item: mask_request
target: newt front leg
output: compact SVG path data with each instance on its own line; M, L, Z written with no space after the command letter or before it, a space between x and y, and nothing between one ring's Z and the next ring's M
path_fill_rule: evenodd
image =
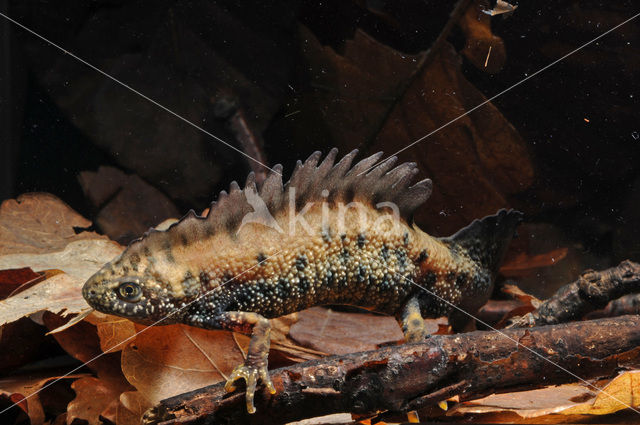
M257 313L249 312L232 311L222 313L209 321L200 325L208 328L228 330L247 334L251 334L246 361L234 369L226 383L225 390L230 393L236 389L234 382L239 379L244 379L246 383L246 404L248 413L255 413L254 399L258 378L262 381L271 394L275 394L276 390L268 374L268 356L270 344L270 322L265 318Z

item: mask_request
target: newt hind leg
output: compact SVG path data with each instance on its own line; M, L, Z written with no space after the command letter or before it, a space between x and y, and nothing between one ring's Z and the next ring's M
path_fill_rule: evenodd
M405 305L402 311L402 329L405 336L405 340L408 342L420 342L427 338L428 336L422 315L418 299L414 297L409 300Z
M254 396L259 378L271 394L275 394L276 390L268 374L268 356L270 344L270 333L271 329L270 322L262 316L256 313L250 312L231 311L222 313L201 326L210 328L228 330L247 334L251 334L247 357L244 364L238 365L232 372L224 387L228 393L236 390L234 382L240 379L244 379L246 383L246 405L248 413L255 413Z

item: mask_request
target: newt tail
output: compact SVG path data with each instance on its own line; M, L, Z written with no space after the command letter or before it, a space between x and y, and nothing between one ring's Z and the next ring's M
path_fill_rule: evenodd
M209 329L223 329L251 334L247 360L233 371L225 388L233 392L235 380L242 378L246 381L247 410L251 413L255 411L253 400L258 379L274 394L275 389L267 371L270 325L268 319L324 304L350 304L394 316L401 323L407 342L421 341L426 335L423 318L447 315L455 320L460 308L472 314L489 298L500 261L523 214L516 211L501 210L495 215L475 221L449 238L434 238L413 225L412 215L430 196L432 184L428 178L411 185L418 168L414 162L394 166L397 158L392 157L375 166L382 154L373 155L351 166L358 151L353 151L336 163L337 150L333 148L320 164L320 152L313 153L304 163L299 161L289 181L283 185L279 164L259 187L251 172L243 188L232 181L229 193L222 191L205 218L191 211L166 231L151 230L93 276L84 285L83 296L94 309L145 323L181 323Z

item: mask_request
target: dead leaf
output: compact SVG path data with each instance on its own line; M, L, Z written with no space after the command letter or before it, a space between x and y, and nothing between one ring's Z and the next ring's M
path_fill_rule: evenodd
M492 103L484 103L481 113L461 114L487 101L486 97L465 78L460 68L461 60L452 46L445 43L433 61L416 78L393 110L370 150L377 151L394 152L428 134L433 135L399 154L400 161L416 161L421 170L435 182L430 204L440 208L424 208L416 213L416 222L423 223L427 230L440 234L450 234L476 218L495 213L497 209L509 206L508 197L524 190L533 183L534 169L524 141L517 131ZM438 128L455 119L453 123L434 133ZM440 228L433 227L440 222Z
M49 370L45 372L32 372L24 374L16 375L0 379L0 393L8 396L17 403L19 408L26 409L32 425L40 425L44 423L45 417L45 410L41 402L41 398L49 393L53 392L55 397L55 384L43 389L47 385L58 379L69 380L85 377L88 374L77 374L62 376L67 370L59 370L53 371Z
M86 320L90 323L96 326L101 348L103 352L110 351L121 351L124 347L124 342L135 336L135 328L134 323L127 319L94 311Z
M525 252L522 252L506 259L505 260L500 268L500 273L507 277L517 277L526 276L534 273L536 269L553 266L566 257L568 252L568 248L562 247L545 253L534 255L530 255Z
M344 54L340 54L328 46L322 46L313 33L306 27L300 26L299 30L301 39L305 41L302 46L306 69L310 72L311 89L301 93L295 108L301 112L295 115L295 120L286 120L281 124L288 126L285 131L292 135L292 140L304 140L307 145L309 138L317 137L314 147L326 146L326 140L330 140L346 152L375 137L389 106L397 96L398 91L417 69L422 55L406 55L382 44L361 30L356 31L353 38L345 41ZM309 134L307 123L315 122L316 134Z
M40 274L36 273L28 267L22 268L4 270L0 270L0 300L4 299L13 294L27 288L40 281L44 280L44 277Z
M365 313L354 313L338 312L322 307L315 307L299 313L298 322L291 326L290 336L300 344L330 354L343 354L376 349L378 346L403 339L403 334L394 318ZM429 332L437 330L437 325L429 330Z
M598 415L610 414L625 409L629 406L636 408L640 405L640 371L629 371L623 373L615 378L608 384L596 395L595 399L591 399L575 406L567 408L558 413L565 415L585 414Z
M104 264L120 253L123 248L110 240L95 239L75 241L68 244L63 251L37 254L11 254L0 256L0 269L23 267L30 267L39 270L59 268L67 272L66 274L58 274L19 293L0 302L0 325L10 322L41 310L45 310L55 313L64 312L64 314L78 313L89 308L81 293L83 283Z
M298 421L288 423L285 425L345 425L354 424L354 422L351 414L347 413L335 413L337 414L332 414L314 418L305 419ZM367 425L371 425L371 421L362 421L357 424ZM378 423L375 425L386 425L383 423Z
M46 280L0 302L0 325L17 320L22 317L44 310L56 313L78 313L89 308L81 294L81 288L85 281L103 265L121 252L123 247L93 232L83 232L76 234L75 227L89 226L90 222L79 215L53 195L39 193L23 195L16 200L5 201L0 208L0 254L0 269L11 269L26 267L37 270L60 269L66 274L48 274Z
M482 11L486 14L492 16L503 14L511 14L517 9L518 5L513 5L509 3L502 0L497 0L494 9L484 10Z
M462 403L456 406L448 415L472 414L502 412L513 412L523 418L537 418L537 421L548 423L541 418L548 415L557 415L553 423L565 421L557 419L559 414L567 416L582 415L608 415L628 408L628 406L636 407L640 406L640 371L628 371L619 375L598 391L580 384L570 384L550 387L534 390L500 394L496 394L480 399Z
M309 69L310 89L296 95L297 103L292 107L301 111L292 119L282 120L277 130L293 140L301 140L299 150L307 151L311 148L325 148L327 139L346 152L357 147L368 153L382 151L392 154L431 133L429 138L400 153L399 161L416 161L423 173L434 180L434 191L430 203L441 208L423 208L416 213L416 222L433 234L450 234L477 218L494 213L500 208L509 206L509 197L525 190L533 183L534 169L526 144L516 130L493 104L485 103L488 99L466 79L460 68L461 58L450 44L444 43L426 66L420 67L424 54L410 55L394 50L360 31L356 31L352 40L347 40L342 54L320 43L310 31L302 27L301 32L305 69ZM483 103L481 112L460 116ZM307 130L312 127L318 129L311 134Z
M64 272L79 283L78 288L103 265L111 260L122 252L122 247L115 242L104 239L94 239L92 240L81 240L72 242L65 246L63 250L51 252L35 254L30 253L12 254L0 256L0 269L6 269L22 267L29 267L35 270L58 269Z
M76 396L69 404L67 410L67 423L71 424L75 420L84 420L90 425L100 425L103 423L99 418L102 412L119 399L121 392L120 390L97 378L93 377L86 377L75 381L70 387L75 391Z
M102 231L112 239L120 243L125 244L138 237L150 228L169 218L179 216L179 211L166 195L146 182L136 175L128 175L114 167L101 166L96 172L88 171L81 172L78 179L85 194L94 206L99 209L95 221Z
M146 399L139 391L132 391L130 392L126 392L121 394L116 414L116 425L139 425L141 421L143 413L154 405Z
M27 412L28 408L27 403L23 396L17 393L11 394L0 391L0 411L4 411L3 418L6 424L14 424L31 423Z
M41 349L47 350L47 344L43 328L28 318L24 318L11 323L0 326L0 347L6 347L11 349L0 349L0 371L11 370L42 357ZM22 269L4 270L0 271L0 300L7 295L28 288L46 277L27 268Z
M140 332L132 342L128 343L122 352L122 370L126 378L140 393L145 398L154 404L163 399L224 380L236 366L244 361L243 354L230 332L220 331L213 331L180 325L155 326L149 328L136 324L136 331Z
M80 215L58 198L48 193L28 193L20 196L16 199L5 200L0 206L0 254L32 253L42 253L63 250L71 241L87 239L107 239L105 237L93 232L81 231L90 226L91 222Z
M71 314L78 313L90 308L84 299L81 294L81 289L82 283L66 274L59 274L16 295L1 301L0 302L0 325L12 322L41 310L45 310L55 313Z
M561 412L578 403L571 401L577 398L582 399L586 396L590 398L594 397L594 392L576 383L533 390L499 394L495 394L479 399L458 404L446 414L450 416L462 414L500 412L513 412L524 418L535 418Z
M86 319L94 310L90 309L83 312L72 317L68 322L63 325L48 332L46 335L50 335L61 332L69 328Z
M97 377L120 393L131 388L121 371L121 359L119 353L105 353L101 350L96 327L87 322L80 322L75 326L53 335L60 346L69 354L75 358L86 364L87 367L96 373ZM45 313L43 317L46 325L49 329L54 329L62 325L66 320L57 315L49 313Z
M514 299L531 306L535 308L539 307L542 302L541 300L534 296L525 292L519 287L517 285L505 284L501 289L503 293L504 293Z

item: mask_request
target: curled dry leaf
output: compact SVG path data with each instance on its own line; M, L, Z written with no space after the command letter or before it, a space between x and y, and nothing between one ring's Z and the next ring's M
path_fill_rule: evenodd
M103 411L117 404L121 393L132 389L122 373L121 368L121 361L119 353L104 353L101 347L96 326L86 322L81 322L74 326L53 335L60 346L69 354L82 362L98 376L90 377L74 382L72 388L77 396L68 404L68 424L75 419L86 421L90 424L100 424L99 417ZM43 317L46 326L51 329L59 327L65 320L61 317L47 312Z
M65 324L53 330L48 332L47 335L49 335L61 332L71 327L84 320L94 311L91 308L73 317Z
M223 331L212 331L179 325L145 327L136 324L136 331L141 332L122 350L122 370L127 380L139 391L142 396L154 404L165 398L216 383L226 378L236 366L244 361L243 353L231 333Z
M97 376L73 383L72 388L76 393L76 397L68 404L68 418L70 423L75 419L86 421L92 424L97 424L99 415L111 406L116 406L121 393L132 389L122 373L121 368L121 361L119 353L108 353L104 354L100 347L96 327L86 322L80 322L75 326L58 333L54 334L54 338L65 351L83 363L90 362L85 365L92 370ZM44 316L45 325L50 328L57 328L65 320L58 316L47 312Z
M492 9L482 11L486 14L492 16L503 14L511 14L517 9L518 5L513 5L509 3L502 0L497 0L495 5Z

